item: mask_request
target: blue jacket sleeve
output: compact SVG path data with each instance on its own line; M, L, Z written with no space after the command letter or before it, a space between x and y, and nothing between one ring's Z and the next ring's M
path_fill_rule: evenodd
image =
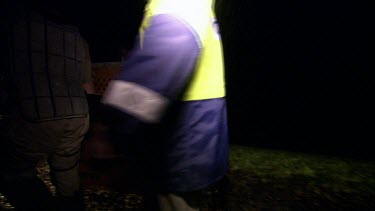
M122 67L118 79L134 83L148 88L172 100L177 99L182 93L190 78L193 73L200 51L200 41L193 30L187 24L171 15L157 15L152 18L149 26L144 32L143 36L138 36L134 50Z
M113 90L111 94L113 100L121 99L120 103L116 102L115 110L119 110L123 115L117 115L123 117L116 123L116 128L120 129L122 133L131 134L137 131L141 131L149 122L145 121L141 118L142 114L139 108L147 107L156 107L160 105L167 107L172 102L178 100L183 93L190 80L195 68L201 48L200 41L194 30L185 23L172 15L165 14L155 16L150 20L150 24L144 31L143 35L137 37L135 46L127 59L122 65L119 75L114 80L123 87L118 90ZM153 100L148 99L144 100L140 99L150 95L144 92L152 92L151 96L159 96L167 103L157 103L154 105L142 105ZM121 83L130 85L122 86ZM133 91L138 89L142 91ZM141 93L138 97L137 93ZM158 109L164 111L166 109Z

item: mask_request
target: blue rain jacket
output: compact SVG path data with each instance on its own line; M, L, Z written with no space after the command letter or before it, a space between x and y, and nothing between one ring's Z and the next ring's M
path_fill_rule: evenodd
M169 14L161 14L151 18L149 23L142 36L138 36L133 50L127 59L123 63L119 74L116 79L112 81L103 97L103 103L121 111L121 115L116 116L120 121L113 120L113 126L121 133L120 140L129 143L130 155L148 157L150 171L162 190L170 192L183 192L201 189L219 180L225 175L229 168L228 159L228 149L226 103L224 97L187 101L183 101L182 97L191 80L205 44L202 40L197 39L196 33L190 26L173 15Z

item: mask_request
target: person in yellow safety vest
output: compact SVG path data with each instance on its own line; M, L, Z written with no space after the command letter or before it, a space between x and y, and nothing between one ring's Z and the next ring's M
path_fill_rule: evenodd
M111 81L102 99L102 103L117 115L109 121L117 143L122 144L126 154L135 159L138 167L144 165L143 174L152 175L153 181L148 187L158 192L157 198L160 210L196 210L200 207L191 203L186 196L197 193L209 186L223 179L229 168L226 107L223 56L218 24L213 11L212 0L150 0L145 8L143 20L136 41L134 48L122 65L119 75Z

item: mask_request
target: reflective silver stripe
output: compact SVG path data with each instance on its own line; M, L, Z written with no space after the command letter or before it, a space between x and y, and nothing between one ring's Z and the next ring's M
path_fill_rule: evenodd
M110 105L118 109L136 117L143 121L151 123L155 123L159 121L165 109L169 102L167 98L156 92L152 90L134 83L124 81L116 80L111 81L106 90L102 99L102 103Z

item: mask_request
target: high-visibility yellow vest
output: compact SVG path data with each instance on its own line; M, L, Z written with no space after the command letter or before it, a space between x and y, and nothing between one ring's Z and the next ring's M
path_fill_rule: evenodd
M220 36L218 30L218 25L214 13L212 9L211 0L150 0L148 4L146 5L144 18L140 29L141 43L142 41L142 36L152 17L161 14L171 14L178 18L192 28L192 32L195 34L197 41L201 46L201 52L198 59L192 79L182 99L183 101L202 100L207 99L220 98L225 96L224 65L222 48Z

